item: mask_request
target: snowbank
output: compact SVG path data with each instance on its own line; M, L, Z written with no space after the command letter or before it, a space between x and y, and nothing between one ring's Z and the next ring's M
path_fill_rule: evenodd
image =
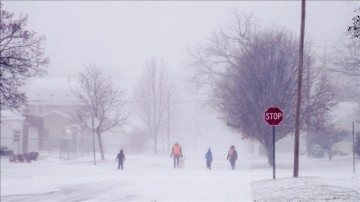
M263 180L252 182L253 197L254 201L360 201L360 196L358 188L359 182L357 178L342 179L339 184L333 180L325 179L314 177L301 177L299 178L288 178L273 180ZM351 185L352 188L343 187L342 184Z

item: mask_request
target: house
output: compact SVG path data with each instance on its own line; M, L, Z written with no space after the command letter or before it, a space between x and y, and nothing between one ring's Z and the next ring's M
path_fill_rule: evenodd
M79 150L78 146L83 141L90 145L89 140L92 137L81 135L85 133L83 129L77 125L73 123L71 116L77 107L76 101L71 92L71 80L67 77L47 77L34 79L27 85L27 95L29 99L29 102L23 114L25 118L24 131L23 130L24 151L30 151L45 150L51 152L57 152L63 150Z
M11 150L15 153L19 153L23 152L23 142L21 137L23 132L24 119L25 119L22 115L16 112L14 112L6 110L2 110L1 113L1 120L0 147L5 147L10 150Z
M64 153L68 159L70 154L74 157L92 154L94 146L94 140L96 149L98 148L97 137L93 138L92 131L75 123L72 117L74 112L77 110L78 104L71 90L74 86L74 78L68 77L45 77L43 78L32 78L24 88L28 97L28 104L22 109L22 113L17 115L17 125L10 124L12 128L9 128L1 134L2 142L12 148L17 148L14 142L14 136L18 134L20 139L18 145L20 145L19 152L43 151L54 152L59 152L61 159ZM111 131L107 131L103 138L103 145L112 153L117 152L120 147L129 148L128 143L124 137L125 131L115 128ZM2 126L8 124L11 118L2 117ZM5 130L4 126L1 131ZM111 133L117 131L113 134Z

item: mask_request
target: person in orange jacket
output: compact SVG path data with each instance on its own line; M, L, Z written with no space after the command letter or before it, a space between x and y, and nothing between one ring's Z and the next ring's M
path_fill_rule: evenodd
M175 169L176 167L179 168L179 159L182 155L182 149L179 143L177 141L172 148L171 155L170 153L170 158L173 157L174 167Z

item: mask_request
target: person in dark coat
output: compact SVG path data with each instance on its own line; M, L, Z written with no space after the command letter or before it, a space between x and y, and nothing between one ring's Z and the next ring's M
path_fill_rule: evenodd
M212 156L211 148L209 148L207 153L205 154L206 164L208 169L211 170Z
M229 150L228 152L227 159L228 160L230 161L231 166L234 171L235 167L235 163L237 159L237 153L234 146L232 145Z
M125 156L123 150L124 149L121 149L116 158L116 159L118 162L118 168L119 170L121 166L121 170L123 170L123 163L125 160Z

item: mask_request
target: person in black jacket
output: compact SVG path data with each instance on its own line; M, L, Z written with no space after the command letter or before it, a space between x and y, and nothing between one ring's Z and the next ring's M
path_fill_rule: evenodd
M123 170L123 163L125 160L125 156L123 150L124 149L121 149L116 158L116 159L118 162L118 168L119 170L121 166L121 170Z
M228 152L227 159L228 160L230 161L231 166L234 171L235 167L235 163L237 159L237 153L234 146L232 145L229 150Z

